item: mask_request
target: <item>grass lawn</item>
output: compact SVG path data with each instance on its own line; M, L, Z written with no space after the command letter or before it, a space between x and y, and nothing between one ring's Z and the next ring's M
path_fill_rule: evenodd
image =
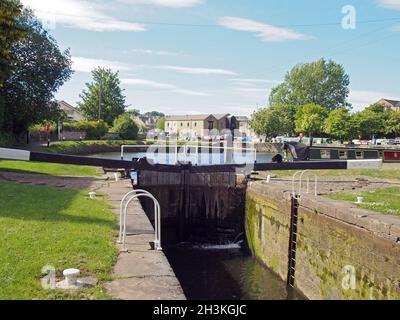
M85 140L83 141L64 141L52 142L49 148L44 147L42 151L51 153L74 154L84 154L106 152L119 151L122 144L123 145L131 145L144 144L140 141L122 140Z
M72 165L58 164L46 163L19 161L0 160L0 171L17 172L33 173L53 175L78 176L98 176L102 174L98 173L95 167L85 166Z
M316 170L312 172L319 176L340 176L359 175L371 177L375 178L388 179L395 179L400 180L400 169L361 169L359 170ZM276 175L280 177L287 176L293 176L297 171L272 171L271 173Z
M102 200L90 200L87 195L88 191L73 190L42 186L23 185L0 181L0 299L109 299L102 286L103 282L109 280L113 264L116 260L118 250L114 247L115 225L115 217L107 203ZM95 288L85 289L68 293L64 291L43 289L40 280L43 276L41 269L48 264L55 267L59 281L62 277L62 270L69 268L80 268L82 276L96 276L100 283Z
M365 203L358 206L362 208L367 209L389 215L393 215L400 216L400 187L392 187L384 189L372 191L364 192L360 194L333 194L329 195L329 198L337 200L341 200L354 202L357 196L363 196Z

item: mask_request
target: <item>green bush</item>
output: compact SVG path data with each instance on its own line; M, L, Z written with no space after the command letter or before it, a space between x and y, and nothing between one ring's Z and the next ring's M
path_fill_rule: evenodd
M85 132L86 134L86 139L100 139L108 132L109 128L107 124L103 121L102 120L100 121L85 121L69 123L64 123L64 130L69 131L74 131Z
M113 130L114 132L119 134L120 138L123 139L133 140L137 139L139 128L131 118L131 116L129 113L125 113L121 115L114 121L114 125Z

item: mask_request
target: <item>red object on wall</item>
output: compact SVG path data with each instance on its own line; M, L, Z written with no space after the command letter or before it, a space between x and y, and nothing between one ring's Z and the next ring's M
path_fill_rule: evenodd
M398 151L384 151L384 161L393 161L400 162L400 150L396 150Z

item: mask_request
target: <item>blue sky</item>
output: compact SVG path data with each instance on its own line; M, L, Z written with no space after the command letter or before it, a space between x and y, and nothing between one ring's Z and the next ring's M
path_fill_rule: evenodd
M330 58L344 65L351 78L351 90L350 101L357 110L384 97L400 100L400 0L328 0L121 0L108 1L102 0L83 1L78 0L21 0L25 4L31 6L49 29L62 49L70 48L75 72L70 81L59 90L56 97L75 105L86 82L90 81L90 70L97 66L107 67L118 70L129 106L143 111L158 110L168 114L227 113L238 115L249 115L258 108L266 106L270 89L281 81L288 70L298 63L313 61L321 57ZM342 28L343 7L351 5L355 10L355 29Z

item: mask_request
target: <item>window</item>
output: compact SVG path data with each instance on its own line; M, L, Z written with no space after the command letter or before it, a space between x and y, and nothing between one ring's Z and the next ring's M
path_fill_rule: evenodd
M196 123L195 121L194 126L197 127L197 122Z
M214 129L214 122L212 121L208 121L208 129L210 130Z
M356 151L356 159L364 159L364 156L363 151Z
M330 150L320 150L321 159L331 159L331 154Z
M181 123L181 127L183 127L183 123Z
M339 159L346 159L348 158L348 154L347 151L339 151Z

